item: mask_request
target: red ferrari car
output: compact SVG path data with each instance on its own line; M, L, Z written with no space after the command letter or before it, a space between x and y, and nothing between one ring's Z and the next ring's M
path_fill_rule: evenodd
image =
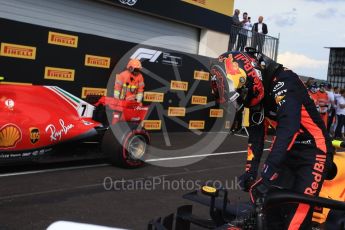
M90 97L90 103L80 99L58 87L53 86L12 85L2 84L0 88L0 163L24 161L31 161L52 153L57 155L61 152L71 151L72 152L81 150L82 143L96 143L95 148L99 148L104 155L113 163L125 167L136 167L142 165L149 141L148 133L139 125L149 109L136 102L118 100L108 97Z

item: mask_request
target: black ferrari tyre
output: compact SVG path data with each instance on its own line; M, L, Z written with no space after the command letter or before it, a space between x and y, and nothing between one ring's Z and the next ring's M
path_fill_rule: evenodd
M147 132L143 128L139 128L137 124L133 123L120 122L114 125L113 125L105 132L102 143L102 150L103 152L111 163L118 166L128 168L134 168L142 166L144 163L143 158L147 152L149 141L149 137Z

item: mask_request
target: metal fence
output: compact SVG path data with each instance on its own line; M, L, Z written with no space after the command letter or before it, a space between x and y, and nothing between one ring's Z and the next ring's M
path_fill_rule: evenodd
M255 48L269 57L275 60L276 62L278 54L279 38L277 38L270 36L262 34L239 27L235 26L232 26L230 32L230 38L228 50L238 50L243 51L245 47L251 47Z

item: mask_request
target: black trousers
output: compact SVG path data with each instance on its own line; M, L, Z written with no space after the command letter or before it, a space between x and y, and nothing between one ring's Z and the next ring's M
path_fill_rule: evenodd
M314 196L318 196L322 186L325 177L332 164L333 153L327 154L316 148L311 148L305 145L296 145L287 153L287 156L277 180L275 184L301 194L306 194ZM311 223L314 207L310 205L299 203L287 203L285 204L277 204L277 206L268 207L267 214L267 229L278 230L291 229L295 230L302 229L311 229Z
M337 126L335 132L335 138L343 139L342 138L342 128L345 124L345 115L337 115Z

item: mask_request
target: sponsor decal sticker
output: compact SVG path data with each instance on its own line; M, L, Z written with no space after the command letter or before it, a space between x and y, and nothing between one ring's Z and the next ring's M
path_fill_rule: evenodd
M225 129L230 129L231 128L230 125L230 121L226 121L225 124Z
M223 109L210 109L210 113L209 116L211 117L215 117L219 118L223 117Z
M110 57L98 56L86 54L85 57L85 66L88 66L102 68L110 68L110 63L111 59Z
M74 81L75 74L75 70L73 69L66 69L62 68L50 67L46 66L45 69L44 78L46 79L59 80L70 81Z
M277 96L275 99L276 104L280 104L285 97L285 95L283 96Z
M203 120L190 120L189 123L189 129L204 129L205 125L205 121Z
M22 137L22 133L18 126L14 124L10 123L8 124L6 124L0 128L0 149L5 149L12 148L16 147L17 143L18 143L21 141Z
M36 47L20 45L16 44L6 43L1 43L0 56L4 56L8 57L19 58L35 60L36 58Z
M196 104L203 105L207 104L207 97L205 96L199 96L193 95L192 98L191 104Z
M184 117L186 112L186 109L183 107L169 107L168 110L168 116L177 116Z
M278 90L284 86L284 82L276 82L278 83L274 86L273 91L274 92L278 91Z
M85 99L87 96L88 95L95 95L106 96L107 94L107 89L103 88L96 88L86 87L82 87L82 93L81 98Z
M132 6L136 4L138 0L119 0L120 3L130 6Z
M150 92L144 92L144 101L149 102L163 102L164 100L164 93Z
M208 72L200 71L195 70L194 73L194 79L199 80L209 81L210 75Z
M32 85L32 83L17 82L12 82L0 81L0 84L8 85L6 84L15 85Z
M147 130L160 130L161 128L161 120L145 120L142 122L142 126Z
M57 129L54 124L49 124L45 129L46 133L48 133L50 134L50 138L51 142L53 142L61 140L62 136L66 136L70 130L74 128L74 125L72 124L65 124L64 120L63 119L59 119L59 125L60 125Z
M29 127L30 136L29 134L30 138L30 142L33 144L35 144L39 141L40 137L40 133L39 129L35 127L31 127L30 129Z
M174 90L178 90L187 91L188 89L188 82L181 81L177 81L173 80L171 82L170 89Z
M67 34L60 33L49 31L48 36L48 43L51 44L57 45L70 47L77 48L78 46L78 36L71 35Z

